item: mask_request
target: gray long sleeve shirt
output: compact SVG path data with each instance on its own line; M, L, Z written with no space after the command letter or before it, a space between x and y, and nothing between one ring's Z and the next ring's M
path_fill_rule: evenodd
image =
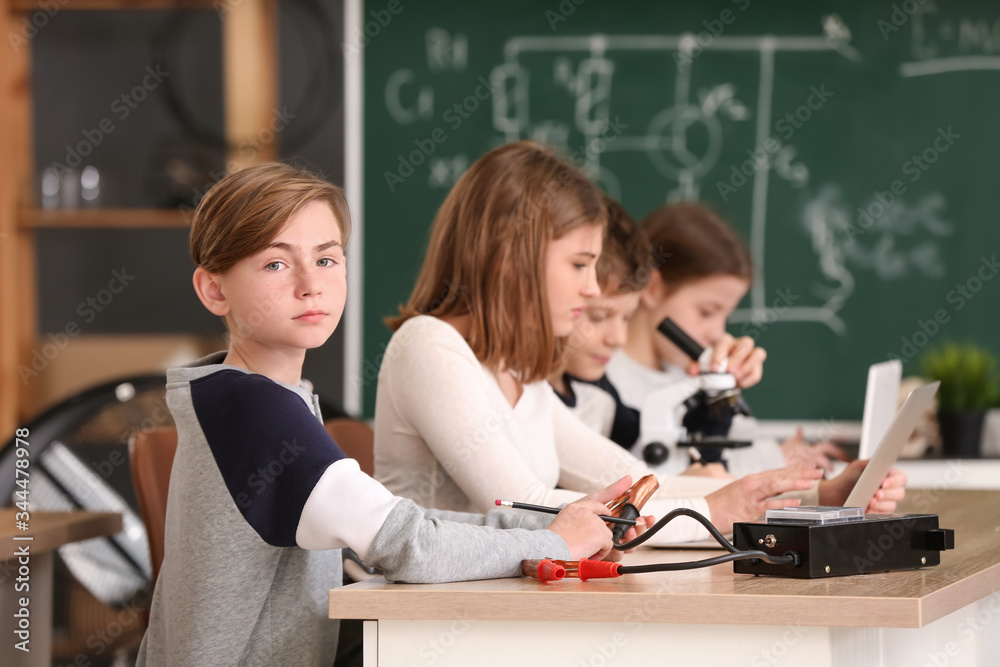
M368 564L381 568L389 580L419 583L517 576L522 558L569 558L567 546L559 536L547 530L527 530L545 526L551 518L517 512L494 511L484 515L425 510L392 494L359 470L356 462L346 458L320 423L317 399L305 390L217 362L222 358L214 355L192 366L168 371L167 401L177 423L179 441L171 475L167 514L165 558L154 593L149 626L139 651L138 665L330 665L334 659L338 622L327 618L328 590L341 585L341 547L352 547Z

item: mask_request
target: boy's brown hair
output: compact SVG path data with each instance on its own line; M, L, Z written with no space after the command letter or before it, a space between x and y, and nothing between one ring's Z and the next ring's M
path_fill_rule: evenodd
M190 251L196 264L212 274L223 274L244 258L253 256L267 247L301 208L315 200L329 204L340 229L342 245L346 252L352 226L349 208L342 189L307 171L280 163L265 163L252 166L226 176L211 188L198 204L191 226Z
M753 278L753 268L751 258L742 240L734 230L708 207L699 203L687 202L661 207L650 213L640 225L653 250L653 255L664 283L671 292L690 281L716 275L729 275L744 279L749 285Z
M648 283L653 266L650 245L642 231L622 205L605 195L605 202L608 212L607 225L601 254L596 265L598 282L603 292L609 292L613 295L629 294L642 290Z
M606 212L600 191L576 168L557 157L553 151L533 142L522 141L500 146L477 160L452 188L435 217L425 259L412 294L398 316L385 319L394 331L410 318L423 314L439 317L470 316L468 342L480 363L495 371L502 367L515 373L523 383L544 380L560 361L562 342L553 335L545 280L549 243L584 225L604 225Z

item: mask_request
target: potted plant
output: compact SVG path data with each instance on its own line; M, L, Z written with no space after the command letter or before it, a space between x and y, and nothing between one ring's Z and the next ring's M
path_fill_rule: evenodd
M1000 404L1000 381L996 368L996 358L988 351L974 344L945 343L942 347L927 351L921 358L924 375L933 380L939 380L941 384L938 392L939 422L944 455L948 457L975 458L980 457L980 442L985 411Z

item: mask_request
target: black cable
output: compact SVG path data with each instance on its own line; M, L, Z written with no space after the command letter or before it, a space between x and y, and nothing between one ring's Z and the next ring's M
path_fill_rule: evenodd
M687 516L696 520L703 525L717 542L730 553L725 555L700 560L632 566L620 566L618 573L622 574L685 570L711 566L737 560L754 558L761 559L773 564L796 566L800 561L799 555L792 551L780 556L775 556L759 550L741 550L727 540L717 528L705 517L697 511L687 508L678 508L669 512L640 536L624 544L614 544L614 549L627 550L635 547L648 540L672 520L681 516Z
M781 556L774 556L758 550L747 550L726 554L721 556L694 561L689 561L631 566L620 566L618 572L622 574L643 573L666 571L676 571L700 568L745 559L755 558L764 560L770 563L794 566L799 563L799 556L794 552L789 552Z
M687 508L678 508L669 512L652 526L647 529L642 535L626 543L620 544L614 544L614 548L620 550L628 550L640 545L652 537L668 523L679 516L688 516L702 524L723 548L732 553L741 553L741 551L726 539L718 529L705 517L697 511Z

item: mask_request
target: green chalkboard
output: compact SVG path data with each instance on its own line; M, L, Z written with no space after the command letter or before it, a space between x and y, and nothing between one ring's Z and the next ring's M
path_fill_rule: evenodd
M639 218L667 201L698 198L715 206L748 240L757 268L756 284L730 322L732 333L753 335L769 352L764 381L748 395L759 417L859 419L868 364L896 354L908 361L906 372L916 372L919 350L948 339L972 340L994 347L1000 327L1000 280L996 280L1000 233L996 215L1000 158L1000 6L992 2L765 2L758 0L697 2L509 1L368 3L364 10L371 38L365 48L365 409L372 414L376 369L389 334L381 320L407 298L419 268L434 213L458 175L481 154L502 143L527 137L547 141L578 157L591 176Z

